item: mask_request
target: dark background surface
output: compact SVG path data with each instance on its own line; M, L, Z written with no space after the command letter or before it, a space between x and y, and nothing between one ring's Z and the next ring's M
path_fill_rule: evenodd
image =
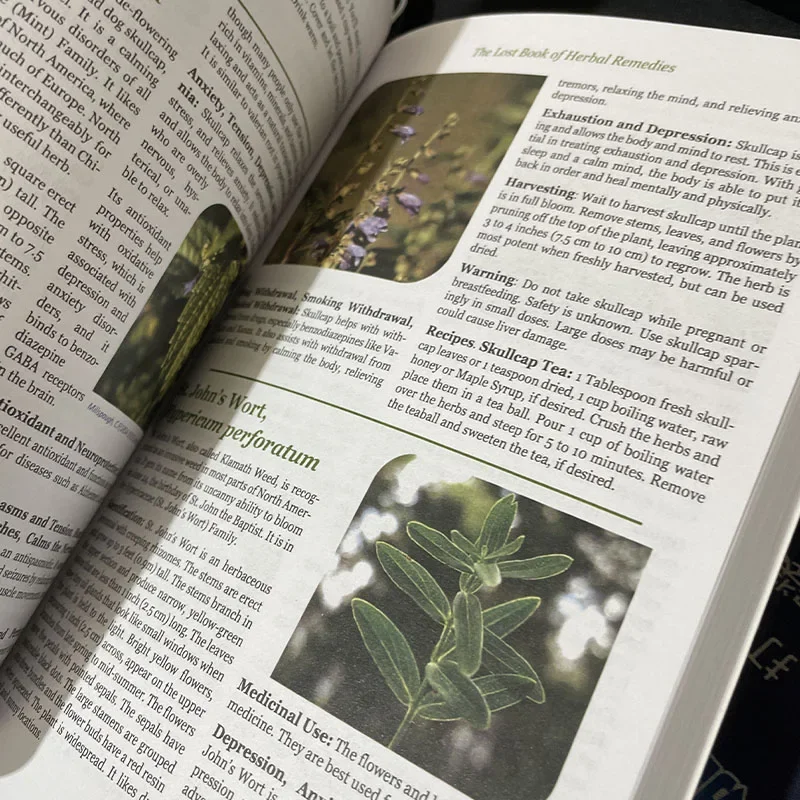
M752 646L752 656L745 666L694 800L800 800L800 650L800 533L797 533ZM610 16L629 17L800 38L800 0L765 0L759 3L740 0L564 0L557 2L526 0L409 0L409 9L393 30L397 34L431 22L477 14L527 12L589 13ZM776 76L786 81L786 91L800 98L796 75Z
M758 3L747 0L562 0L537 2L533 0L409 0L409 7L396 28L396 33L431 22L477 14L534 12L581 13L637 18L704 26L724 28L800 38L800 0L764 0Z

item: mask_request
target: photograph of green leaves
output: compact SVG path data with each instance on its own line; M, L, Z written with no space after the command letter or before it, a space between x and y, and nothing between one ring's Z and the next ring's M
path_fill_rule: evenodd
M442 474L442 464L428 465L411 455L389 462L374 479L337 551L337 566L322 579L271 677L420 767L477 800L543 800L551 793L651 552L646 547L466 473Z
M419 281L437 272L451 255L486 188L528 112L545 78L535 76L478 73L429 75L386 83L369 96L356 112L269 256L270 262L303 264L366 274L401 282Z
M107 400L143 428L157 403L164 397L211 320L217 315L247 259L247 249L238 225L226 206L218 204L209 207L197 218L143 308L109 362L95 388L96 393Z

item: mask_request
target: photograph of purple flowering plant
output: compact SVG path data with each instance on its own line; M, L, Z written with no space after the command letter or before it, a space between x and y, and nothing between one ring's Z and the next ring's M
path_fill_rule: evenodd
M278 263L294 263L366 274L403 283L421 280L439 270L450 256L544 81L543 77L476 73L424 76L392 82L377 89L355 113L274 248L269 260Z

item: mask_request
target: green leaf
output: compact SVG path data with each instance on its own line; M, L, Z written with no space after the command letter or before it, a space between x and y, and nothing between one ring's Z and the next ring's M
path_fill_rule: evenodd
M537 674L531 665L521 654L490 630L484 629L484 662L493 674L518 674L530 678L535 681L535 685L525 694L526 698L537 704L545 702L545 691Z
M488 729L490 722L490 711L485 699L474 682L462 673L454 662L445 661L441 665L431 662L426 665L425 674L428 681L441 696L452 711L478 729Z
M481 555L479 549L475 547L474 543L464 535L456 530L451 530L451 538L453 543L473 558L477 558Z
M480 589L483 584L481 579L477 575L471 574L461 574L459 581L459 589L465 593L473 593Z
M474 675L479 669L481 664L483 645L483 621L480 601L476 595L457 592L453 606L453 616L455 635L455 651L457 664L462 672L468 676Z
M495 562L507 556L512 555L520 549L525 540L525 536L519 536L499 549L489 554L486 558L486 562Z
M417 716L429 721L448 722L456 721L462 718L454 711L446 703L442 700L437 700L421 705L417 711Z
M351 603L353 615L365 645L372 658L390 689L400 702L408 706L419 689L421 681L417 663L406 638L392 621L381 611L373 605L359 598L354 598Z
M424 696L421 704L417 711L416 716L430 721L451 722L462 719L456 712L451 709L436 691L430 691Z
M500 674L481 676L473 681L479 689L492 713L515 705L524 699L527 692L535 687L535 680L524 676L509 674ZM462 718L443 701L437 694L429 694L418 710L417 716L430 721L451 722Z
M419 522L413 521L407 524L408 535L415 543L438 561L462 573L472 573L473 569L469 556L442 533Z
M481 580L484 585L488 587L496 587L501 583L502 575L498 565L494 563L487 563L479 560L475 565L475 572Z
M530 596L519 598L494 606L483 611L483 625L499 638L503 639L523 624L538 608L541 602L539 597Z
M498 711L516 704L523 700L528 693L536 691L537 681L527 676L516 674L492 674L477 678L475 682L486 700L487 704L492 712Z
M444 622L448 619L451 610L449 601L440 586L427 570L416 561L395 547L385 542L377 542L376 549L378 559L389 578L398 588L406 594L429 616L438 622Z
M517 503L514 494L509 494L497 501L489 511L483 524L477 543L480 548L485 548L485 552L490 554L502 547L506 542L509 532L517 511Z
M520 560L505 561L499 564L500 572L503 577L514 578L526 580L538 580L552 577L562 573L568 569L573 562L572 558L566 555L558 554L551 554Z

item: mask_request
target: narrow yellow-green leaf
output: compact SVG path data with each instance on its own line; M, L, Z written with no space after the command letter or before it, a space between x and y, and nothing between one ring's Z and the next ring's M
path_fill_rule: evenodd
M463 593L459 591L456 595L453 606L453 616L455 635L455 649L456 661L462 673L470 677L477 672L481 664L483 645L483 621L480 601L476 595Z
M471 540L457 530L451 530L451 538L454 544L455 544L466 553L476 559L480 555L479 551Z
M387 575L398 588L406 594L429 616L437 622L445 622L450 614L450 603L440 586L427 570L416 561L395 547L385 542L377 542L376 549L378 559Z
M484 697L491 712L493 713L515 705L524 699L527 692L535 688L536 682L531 678L519 675L504 674L482 676L474 679L474 683L479 689ZM461 718L448 704L437 695L431 694L419 708L417 716L430 721L447 722L455 721Z
M505 544L517 511L517 503L514 494L509 494L497 501L490 510L484 522L477 544L482 548L486 548L485 552L490 554L499 549Z
M537 681L531 677L515 674L492 674L476 678L475 682L485 699L491 711L495 712L512 706L523 700L528 693L537 691Z
M553 577L566 571L573 564L573 559L569 556L561 554L550 554L521 560L504 561L499 564L500 572L503 577L527 580L538 580Z
M356 597L351 603L353 615L365 645L372 658L390 689L401 703L408 706L419 689L421 681L417 663L406 638L393 622L381 611L369 602Z
M494 606L483 611L483 625L501 639L507 636L523 624L538 608L541 602L541 598L532 596L519 598Z
M407 524L408 535L417 545L427 552L434 558L444 564L462 573L469 573L473 571L470 557L447 537L440 532L416 521L412 521Z
M485 699L474 682L460 671L457 664L447 661L440 664L430 662L426 667L425 674L428 681L441 696L451 710L478 729L485 729L489 727L490 721L490 711Z
M442 700L439 700L421 705L417 712L417 716L429 721L444 722L453 722L462 718L455 712Z
M425 695L421 704L417 711L416 716L430 721L451 722L462 718L459 715L450 709L441 697L436 691L430 691Z
M499 549L495 551L486 557L486 560L491 562L515 554L521 547L524 542L525 538L524 536L519 536Z
M484 629L484 662L493 674L516 674L533 679L535 683L525 695L526 698L538 704L544 703L546 698L543 686L536 672L527 660L516 650L490 630Z
M466 593L473 593L482 587L482 581L476 574L461 574L459 580L459 586L460 590Z

